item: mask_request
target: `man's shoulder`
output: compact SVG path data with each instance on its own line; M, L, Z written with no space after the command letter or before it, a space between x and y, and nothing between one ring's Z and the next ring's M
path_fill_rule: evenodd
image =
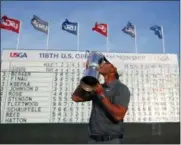
M115 84L116 87L119 88L123 88L128 89L128 86L120 81L121 80L117 80Z
M115 87L116 91L120 92L124 93L123 92L127 94L130 94L130 90L129 90L128 86L119 80L118 79L115 85Z

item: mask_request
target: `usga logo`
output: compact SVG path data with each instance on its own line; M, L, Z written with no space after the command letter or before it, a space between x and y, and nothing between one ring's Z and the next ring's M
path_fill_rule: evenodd
M22 58L26 57L27 59L27 54L22 52L17 53L19 52L11 52L10 55L11 58Z

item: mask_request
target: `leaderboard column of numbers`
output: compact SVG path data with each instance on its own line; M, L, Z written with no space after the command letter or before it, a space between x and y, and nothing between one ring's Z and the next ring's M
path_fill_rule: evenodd
M120 77L120 80L127 85L129 89L131 94L130 97L130 101L128 113L126 114L125 121L128 122L143 122L148 121L151 117L149 116L150 110L150 106L147 102L148 98L149 82L148 71L149 65L138 64L134 64L134 63L132 64L125 64L125 71L123 75L123 76Z
M155 94L155 91L153 94L152 88L156 86L158 90L158 86L155 84L153 85L155 73L154 72L154 67L157 65L153 64L127 64L125 67L127 71L124 74L121 80L128 86L132 94L130 100L129 108L125 121L130 122L151 122L156 120L156 116L158 119L159 113L161 110L159 107L158 98L160 95L159 93ZM131 78L130 80L130 76L133 76L132 80ZM161 80L157 80L158 82Z
M80 62L78 61L76 62L72 62L72 67L71 67L73 72L75 72L74 75L75 80L73 88L74 86L75 90L76 88L80 83L80 80L82 76L82 72L83 73L80 68L81 66ZM82 116L81 103L74 103L73 115L74 117L73 116L73 121L77 123L80 122L81 122L82 118Z
M136 99L135 102L135 107L137 104L136 112L137 110L136 114L139 114L139 116L136 121L139 122L150 122L154 121L151 119L153 118L152 113L152 108L150 92L151 81L150 74L148 73L152 72L152 69L150 64L137 64L137 69L136 73L135 78L139 78L139 80L137 80L135 85L137 89L138 90L135 90Z
M69 88L70 90L71 95L75 90L79 84L80 82L77 72L77 67L76 69L77 65L76 66L77 62L71 61L70 71L71 77L70 75L71 83ZM70 104L71 104L71 108L72 116L71 121L75 123L78 119L78 114L77 116L78 112L77 114L77 108L76 108L78 104L79 103L77 103L72 100Z
M74 87L74 83L76 78L75 77L75 73L73 68L72 67L72 61L68 61L67 63L68 69L69 67L68 71L68 75L67 73L68 77L68 99L67 97L68 101L68 109L67 107L68 115L68 119L69 117L68 121L69 123L73 123L74 121L74 116L73 112L74 108L74 104L75 102L71 99Z
M161 113L163 112L162 109L164 109L165 110L164 106L163 108L160 106L162 106L161 99L162 101L165 97L163 93L166 91L164 89L163 86L162 78L163 80L162 64L152 64L152 70L150 75L151 77L151 88L150 86L151 94L151 98L153 99L151 99L153 110L152 109L153 116L153 120L154 118L155 122L165 122L163 121L167 119L163 117L160 116L165 115Z
M51 122L63 122L64 118L63 113L64 113L63 109L64 111L64 105L65 107L63 100L64 102L64 82L65 84L64 76L65 72L64 67L64 63L63 61L59 61L57 64L57 67L56 67L53 79L53 90L52 105L53 103L51 110L52 108L51 115L52 113L52 118Z
M59 61L55 70L54 69L53 82L53 89L52 104L53 104L51 108L51 122L68 122L70 117L68 109L68 105L70 101L69 99L71 96L68 92L69 84L69 80L68 82L69 77L68 72L69 74L69 63L68 63L64 61Z
M165 72L165 68L171 68L173 67L168 65L162 64L157 64L153 66L153 72L151 81L152 85L151 90L153 95L154 103L153 101L154 112L155 118L153 119L157 122L168 122L173 121L173 119L175 116L175 108L176 104L174 104L174 99L178 98L178 96L175 96L174 93L176 80L173 78L172 80L168 80L168 79L166 76L169 74L175 73L171 71L167 72ZM165 73L169 73L167 75ZM169 102L168 100L169 98Z
M61 122L68 122L70 121L70 117L69 113L70 115L69 108L69 102L72 101L71 98L71 94L69 92L69 87L70 83L69 79L70 67L69 62L65 61L63 63L63 86L62 85L63 89L62 100L63 104L61 108L62 110L62 117Z
M71 95L75 90L80 83L80 81L83 76L84 69L83 62L79 61L76 62L72 61L70 62L69 63L69 69L71 71L67 74L69 79L68 80L68 92L69 96L68 101L68 112L70 116L69 121L70 122L78 123L79 122L86 122L87 124L90 114L90 103L86 102L80 103L73 102L71 99Z
M49 111L50 109L49 116L49 122L51 122L51 123L56 121L57 117L56 119L58 113L56 112L58 112L57 109L58 109L57 106L57 99L58 99L57 97L58 93L57 95L58 91L58 70L57 63L53 62L47 62L43 65L45 68L47 73L51 74L52 79L49 81L51 81L51 85L49 89L50 93L49 98Z
M6 103L4 119L4 123L26 123L49 122L49 111L50 107L49 105L51 93L52 79L52 73L47 72L47 70L45 66L44 68L44 63L36 62L12 62L10 70L8 88L8 92L7 94L5 103Z
M180 109L179 104L179 70L178 65L176 65L172 64L174 65L169 65L169 67L165 67L164 69L164 73L165 77L164 80L165 96L166 102L167 114L170 122L175 122L179 121L179 113Z

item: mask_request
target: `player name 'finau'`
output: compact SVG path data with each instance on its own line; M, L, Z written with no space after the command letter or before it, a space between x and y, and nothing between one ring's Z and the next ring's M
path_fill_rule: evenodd
M27 81L28 77L26 77L18 76L14 77L12 75L11 80L20 81Z

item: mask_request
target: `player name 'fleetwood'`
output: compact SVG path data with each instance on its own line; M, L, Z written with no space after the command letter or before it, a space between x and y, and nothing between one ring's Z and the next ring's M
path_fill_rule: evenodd
M32 102L8 102L8 106L38 106L38 102L34 102L36 101Z

